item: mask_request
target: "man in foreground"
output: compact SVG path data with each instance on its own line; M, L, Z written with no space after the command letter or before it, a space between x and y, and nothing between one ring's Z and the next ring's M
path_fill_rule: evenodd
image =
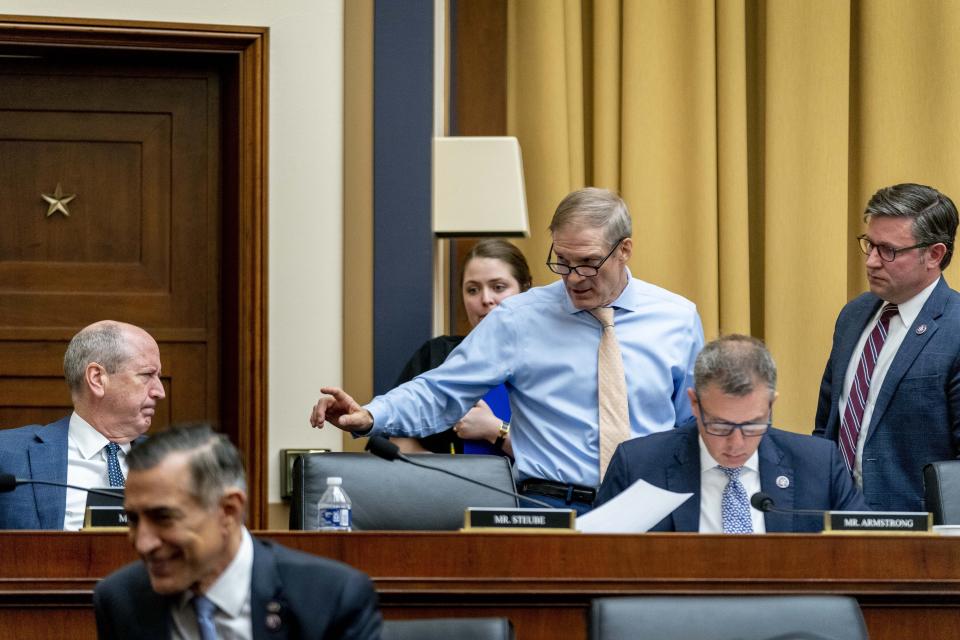
M694 374L695 386L688 393L697 424L627 442L619 446L597 497L599 506L641 479L660 488L694 495L651 529L657 531L720 533L807 532L821 531L824 518L805 514L762 513L750 506L750 496L761 491L767 493L780 509L840 510L868 510L834 446L813 437L772 429L772 407L776 399L776 367L767 349L758 339L734 334L708 343L697 357Z
M203 425L166 430L130 452L125 500L131 542L143 561L128 565L103 580L95 589L94 602L99 638L188 639L244 638L379 639L381 623L375 591L368 577L344 564L303 554L251 536L243 524L246 504L245 475L238 451L224 436Z
M491 388L505 382L509 392L512 414L511 437L520 490L559 507L588 511L615 448L623 440L665 430L693 420L686 397L695 357L703 342L702 326L694 305L682 297L632 277L627 265L633 249L631 217L623 200L610 191L588 187L569 194L558 206L550 226L552 241L546 264L563 280L504 299L441 365L388 392L362 407L340 388L323 388L309 420L318 429L326 422L357 435L425 436L453 425Z
M126 458L132 447L150 428L157 404L165 395L160 377L161 365L158 344L146 331L133 325L104 319L85 328L72 337L64 358L65 379L70 389L74 410L73 414L47 425L34 425L0 431L0 471L25 479L71 484L85 488L110 486L123 487L127 467ZM0 495L0 529L54 529L77 530L82 527L87 491L40 485L22 485L10 493Z
M866 232L857 239L863 252L870 291L852 300L841 311L836 322L832 348L821 385L814 434L834 441L868 504L876 510L924 511L922 468L930 462L957 458L960 453L960 295L948 286L941 274L951 261L959 215L951 199L931 187L915 184L902 184L880 189L870 200L865 210Z

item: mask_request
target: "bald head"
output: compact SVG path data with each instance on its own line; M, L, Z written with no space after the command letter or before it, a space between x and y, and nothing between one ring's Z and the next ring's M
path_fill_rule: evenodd
M95 362L99 364L109 373L116 373L129 354L127 344L128 338L132 335L152 337L140 328L130 324L109 320L104 320L89 325L76 334L69 343L64 358L64 371L66 382L74 395L83 389L85 371L88 365Z
M150 426L157 402L165 396L160 377L160 361L158 344L149 333L134 325L105 319L87 326L75 335L68 346L64 359L64 371L77 413L96 429L112 440L120 442L129 441L143 434Z

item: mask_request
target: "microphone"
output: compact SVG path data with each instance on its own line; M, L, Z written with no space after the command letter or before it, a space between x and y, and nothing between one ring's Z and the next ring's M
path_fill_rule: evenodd
M769 494L761 491L753 494L750 499L751 506L762 512L773 512L777 513L806 515L823 517L826 512L825 510L797 509L785 509L777 508L773 499Z
M420 463L401 453L398 446L387 438L380 436L373 436L368 439L365 449L379 458L389 461L400 460L414 466L443 473L502 494L523 500L550 509L555 509L556 507L548 503L520 494L508 491L448 470Z
M65 483L28 479L20 479L11 474L5 473L0 473L0 493L13 491L17 486L31 484L51 486L74 489L114 499L123 497L122 488L117 487L117 492L107 491L99 489L82 487Z

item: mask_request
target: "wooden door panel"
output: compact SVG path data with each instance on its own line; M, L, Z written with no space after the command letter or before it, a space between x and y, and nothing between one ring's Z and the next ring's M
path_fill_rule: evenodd
M70 399L62 374L62 359L69 338L82 327L104 317L133 323L149 331L159 342L167 399L158 406L153 429L162 429L172 422L219 419L221 185L220 78L217 68L200 59L181 58L182 65L151 59L54 58L4 62L0 70L0 230L0 378L0 428L53 420L70 411ZM59 182L63 193L76 195L67 205L70 215L50 214L41 194L53 194Z
M39 342L21 341L1 341L0 346L0 362L8 363L0 377L0 429L17 427L27 424L47 424L73 411L69 390L63 378L63 357L68 341ZM160 341L162 379L167 397L158 404L151 431L161 430L171 423L203 421L216 414L216 389L210 390L205 368L208 357L206 344L200 343Z
M0 244L0 288L13 294L0 299L0 330L18 326L18 319L29 326L83 326L88 319L83 307L95 306L99 312L94 318L126 315L133 306L145 312L142 323L163 326L206 328L210 286L216 284L217 241L207 236L218 228L216 155L217 123L207 107L217 84L210 78L56 78L57 82L44 75L1 77L6 86L0 97L0 202L11 203L0 209L0 225L16 231ZM48 205L39 195L52 192L58 182L76 198L68 204L72 216L46 215ZM76 293L95 294L84 298L85 306L71 304ZM64 95L71 99L70 110L63 110ZM78 113L82 108L105 111ZM87 94L77 88L87 83Z

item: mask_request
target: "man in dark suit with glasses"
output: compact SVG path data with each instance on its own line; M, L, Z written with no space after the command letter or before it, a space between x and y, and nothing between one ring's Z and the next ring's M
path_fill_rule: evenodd
M698 356L694 371L695 385L688 392L697 423L623 443L618 447L599 492L597 505L602 504L641 479L660 488L694 495L651 529L657 531L720 533L812 532L821 531L824 519L808 514L763 513L750 505L750 496L761 491L769 495L779 509L830 510L868 510L834 446L817 438L771 428L772 408L777 396L775 364L763 343L749 336L729 335L707 344Z
M878 510L924 511L922 469L929 462L956 458L960 452L960 295L949 287L941 274L951 261L958 222L958 211L950 198L931 187L917 184L901 184L877 190L865 208L866 232L857 239L863 252L870 291L849 302L840 312L834 332L832 348L821 385L814 434L834 441L868 504Z

